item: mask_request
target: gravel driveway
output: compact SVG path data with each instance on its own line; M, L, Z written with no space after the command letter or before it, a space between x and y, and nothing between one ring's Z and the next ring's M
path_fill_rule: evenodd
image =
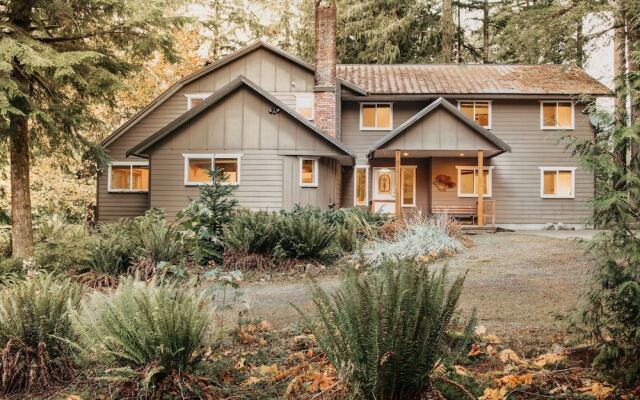
M586 286L589 267L588 257L584 255L580 245L571 239L544 236L530 233L515 232L477 235L472 237L474 245L464 253L449 259L439 265L447 264L451 275L469 271L460 305L465 313L477 308L479 322L492 332L516 345L532 345L553 342L561 329L556 322L556 316L570 311L577 303L580 295ZM269 320L278 327L282 328L299 320L298 314L289 303L296 304L304 310L310 309L310 301L302 278L300 283L246 283L242 288L245 297L251 305L251 315ZM338 277L328 277L318 281L326 288L335 288L338 283Z

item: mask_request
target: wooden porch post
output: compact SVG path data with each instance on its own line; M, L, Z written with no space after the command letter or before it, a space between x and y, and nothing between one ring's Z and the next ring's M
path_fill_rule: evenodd
M484 185L484 178L483 151L479 150L477 154L478 160L478 180L477 178L478 186L477 191L478 195L477 210L478 222L478 226L484 226L484 194L485 190Z
M401 205L401 154L400 150L395 150L395 165L396 183L395 204L396 216L403 218L403 215Z

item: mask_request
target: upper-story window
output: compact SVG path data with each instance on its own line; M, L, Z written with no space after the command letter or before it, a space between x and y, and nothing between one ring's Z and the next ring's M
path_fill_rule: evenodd
M212 184L212 180L209 172L211 169L222 170L225 178L224 182L218 182L222 185L240 185L240 160L243 154L226 154L183 154L185 159L184 172L184 186L191 186Z
M361 103L360 116L360 130L391 130L393 125L393 110L392 103Z
M188 110L197 106L202 103L205 99L211 95L211 93L196 93L192 94L189 94L185 95L185 96L187 100L187 110Z
M296 102L296 111L301 115L309 120L313 120L314 118L313 114L314 100L314 93L304 92L295 94Z
M541 129L574 129L574 105L572 101L541 101L541 114L540 119L541 125Z
M458 105L461 112L480 125L485 128L491 129L491 101L459 101Z
M140 162L114 162L108 165L108 192L148 192L149 186L149 164L145 161Z

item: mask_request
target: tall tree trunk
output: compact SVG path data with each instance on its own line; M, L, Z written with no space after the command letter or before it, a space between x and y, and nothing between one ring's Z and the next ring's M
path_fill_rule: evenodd
M483 63L489 63L489 49L490 45L489 40L489 27L490 23L489 6L489 0L484 0L483 7Z
M442 54L443 62L447 63L451 63L453 60L453 35L454 27L453 23L452 6L452 0L442 0L442 13L441 20L442 42Z
M620 118L624 118L624 110L626 110L626 96L625 94L626 88L626 24L624 10L620 0L618 0L614 20L614 77L617 81L615 89L616 98L615 99L616 110Z
M582 69L584 62L584 41L583 26L583 22L584 21L580 20L577 25L576 32L576 65Z
M10 156L11 178L11 208L12 230L12 256L17 257L28 258L33 255L33 238L29 174L30 167L29 162L30 156L29 151L28 122L27 118L22 116L18 117L11 117L10 126Z
M461 7L460 3L458 3L457 8L457 51L456 62L459 64L463 63L462 62L462 49L463 33L461 23Z

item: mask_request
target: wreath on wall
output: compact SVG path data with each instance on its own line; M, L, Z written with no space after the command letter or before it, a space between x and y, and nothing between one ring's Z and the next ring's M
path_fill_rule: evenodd
M437 190L443 192L456 187L456 184L452 177L447 175L439 175L434 178L433 183L433 184Z

